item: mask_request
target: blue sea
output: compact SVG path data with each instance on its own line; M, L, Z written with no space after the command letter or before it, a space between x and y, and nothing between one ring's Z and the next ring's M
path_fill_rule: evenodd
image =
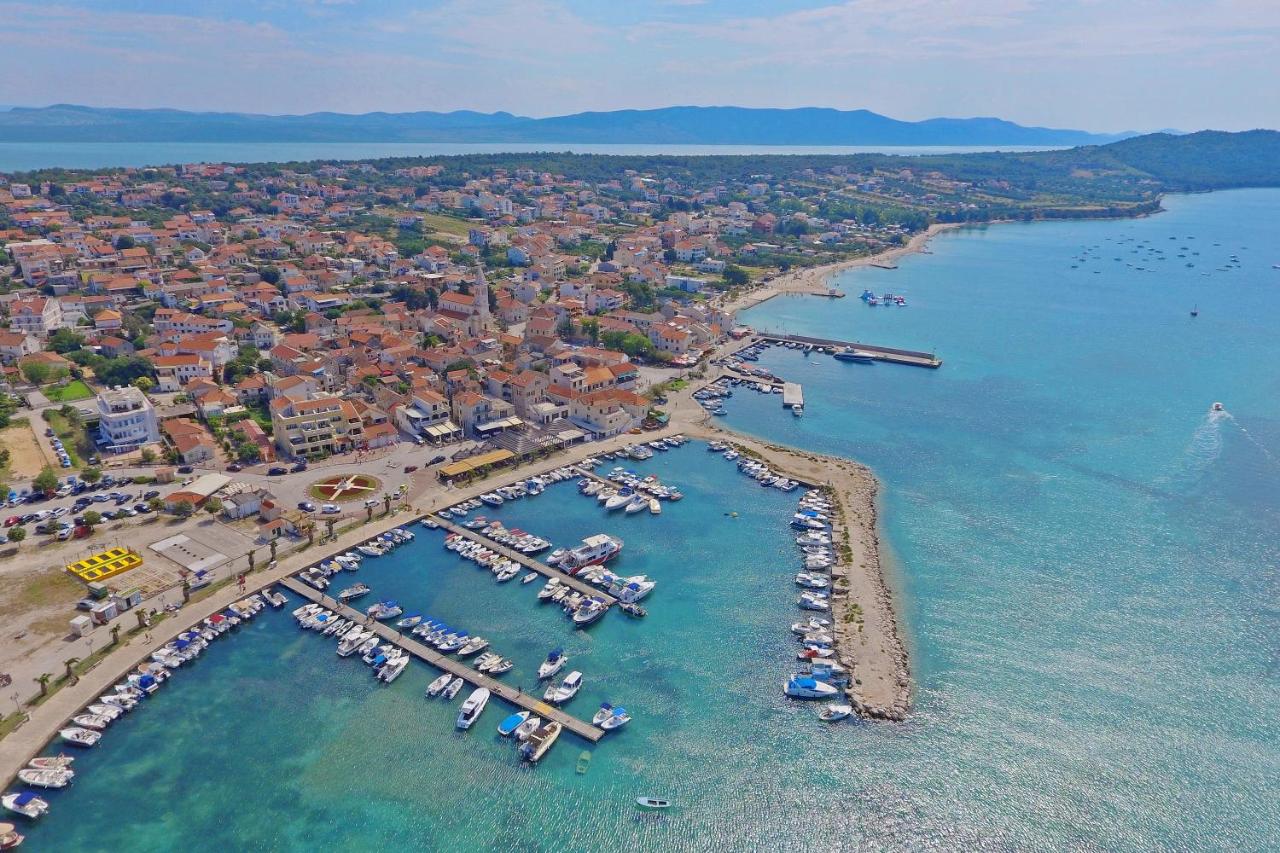
M457 708L421 697L434 672L416 664L389 688L284 614L268 614L215 646L78 760L75 786L51 795L53 814L27 832L32 850L112 850L370 848L560 850L889 849L912 850L1274 850L1280 842L1280 462L1280 240L1280 191L1240 191L1168 198L1167 212L1141 220L1002 225L947 233L894 270L858 270L840 280L850 299L776 298L744 316L754 326L937 351L942 369L855 365L773 348L759 363L805 386L806 417L792 418L774 397L741 390L728 402L727 424L779 442L859 458L881 478L883 532L919 687L908 723L825 726L779 691L792 662L795 550L785 522L796 497L750 484L728 463L695 443L636 466L679 485L687 497L658 516L610 517L567 484L487 514L565 544L604 529L627 542L618 569L659 580L644 621L613 613L583 633L533 597L539 585L502 584L440 547L440 535L417 527L417 541L357 573L380 594L486 636L518 664L504 679L527 687L546 650L563 645L588 684L568 709L588 717L601 700L627 705L635 721L593 747L565 735L541 767L525 769L493 731L505 709L493 705L469 734L452 729ZM864 288L905 294L908 308L870 308L854 297ZM667 796L678 805L660 816L640 815L631 804L637 795ZM574 772L582 750L593 754L587 774Z
M82 169L153 166L203 162L230 163L288 162L330 159L368 159L390 157L435 157L452 155L545 152L624 155L744 155L748 154L839 155L882 153L908 156L991 151L1026 151L1055 150L1058 146L793 146L737 145L544 143L406 143L384 142L57 142L0 142L0 172L16 172L48 168Z

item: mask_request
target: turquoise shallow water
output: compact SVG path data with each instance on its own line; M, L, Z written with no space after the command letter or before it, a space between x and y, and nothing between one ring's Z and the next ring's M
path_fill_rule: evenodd
M550 645L565 644L588 682L571 709L588 714L602 698L628 705L636 721L596 747L588 775L573 773L581 743L565 737L539 769L523 770L491 732L502 715L493 707L470 734L453 733L455 711L420 697L431 671L416 665L391 687L376 687L362 664L334 657L331 644L274 613L220 643L80 759L77 785L53 797L54 815L28 833L32 850L300 849L318 846L564 850L743 849L1267 850L1276 847L1280 822L1280 578L1280 397L1275 330L1280 311L1280 193L1245 191L1169 199L1169 212L1141 221L1010 225L946 235L895 271L861 271L844 286L906 292L911 308L870 310L856 300L774 299L746 317L755 325L938 350L947 362L940 371L848 365L774 349L760 362L806 386L807 417L786 416L776 399L741 391L728 403L730 425L788 443L849 455L871 464L884 483L885 539L892 545L919 686L915 713L905 726L853 724L830 731L779 694L793 651L785 628L795 617L787 496L749 484L727 463L693 445L643 464L687 493L660 517L604 518L568 485L489 514L563 543L605 529L627 540L620 568L659 579L646 621L609 617L584 634L532 599L537 586L501 585L439 547L438 535L422 530L416 544L359 572L377 590L490 637L519 664L505 679L522 684ZM629 802L638 794L671 795L682 807L658 819L638 819ZM1241 267L1216 272L1235 252ZM1215 399L1229 414L1209 417Z

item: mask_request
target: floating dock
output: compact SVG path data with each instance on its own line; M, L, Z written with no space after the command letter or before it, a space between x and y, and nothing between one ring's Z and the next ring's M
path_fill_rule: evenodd
M548 578L554 578L580 593L603 600L610 607L618 602L616 598L593 586L529 556L513 550L502 544L436 515L428 515L430 519L445 529L483 545L487 548L530 569Z
M783 406L790 409L798 407L803 408L804 402L802 386L798 383L790 382L783 382Z
M758 334L762 340L783 343L795 343L808 346L857 349L871 354L876 361L935 369L941 366L942 360L932 353L887 347L851 341L844 341L795 335L777 334L762 332Z
M355 620L387 641L396 645L435 668L461 678L469 684L489 689L493 695L544 719L559 722L567 730L594 743L599 741L606 732L594 726L542 701L538 696L526 693L470 668L457 659L448 657L385 624L371 620L363 614L310 587L293 577L281 580L279 584L308 600L328 608L344 618Z

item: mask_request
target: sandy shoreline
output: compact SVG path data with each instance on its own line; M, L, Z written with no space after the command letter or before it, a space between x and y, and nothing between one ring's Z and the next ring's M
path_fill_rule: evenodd
M752 290L737 297L724 305L725 310L736 312L752 307L782 294L826 295L831 286L830 279L837 274L852 269L876 265L889 264L902 257L925 250L930 239L940 232L963 227L962 223L938 223L910 238L907 244L870 255L782 274Z

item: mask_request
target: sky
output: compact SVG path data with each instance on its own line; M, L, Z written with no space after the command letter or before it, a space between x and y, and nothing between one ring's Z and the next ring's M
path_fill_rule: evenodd
M471 109L534 116L683 104L868 109L897 118L996 116L1025 124L1112 131L1280 128L1280 0L627 0L73 0L21 3L0 1L0 104L38 106L54 103L274 113L399 111Z

